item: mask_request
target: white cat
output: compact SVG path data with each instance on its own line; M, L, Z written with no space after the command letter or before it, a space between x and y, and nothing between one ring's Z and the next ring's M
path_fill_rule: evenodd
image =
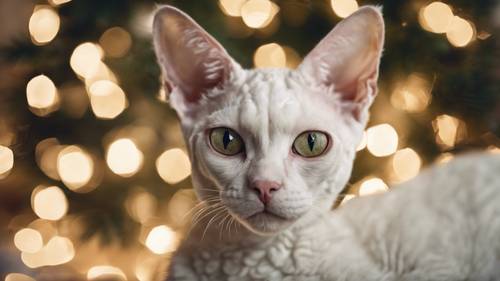
M158 10L154 22L154 40L156 52L170 96L170 101L179 116L193 166L193 184L199 198L205 205L196 225L174 255L165 281L192 280L208 281L239 280L500 280L500 158L489 155L471 155L457 160L446 166L427 170L414 180L386 194L353 199L338 210L331 211L331 206L349 179L355 152L368 118L368 109L377 91L378 68L384 40L384 24L380 9L372 7L363 7L337 25L304 60L297 70L279 69L243 70L226 52L220 44L184 13L172 7L164 6Z

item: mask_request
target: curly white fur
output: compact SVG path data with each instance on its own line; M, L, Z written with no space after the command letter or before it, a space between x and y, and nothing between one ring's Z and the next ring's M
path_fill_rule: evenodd
M193 184L200 199L205 203L204 210L193 229L173 257L166 279L170 281L191 280L298 280L500 280L500 176L500 160L498 156L484 155L469 155L444 166L435 167L424 172L418 177L386 194L354 199L338 210L331 211L331 206L349 179L357 146L366 123L368 108L376 93L376 83L383 42L383 20L379 9L371 7L362 8L339 24L305 59L297 70L275 69L243 70L212 37L181 11L168 6L160 9L155 18L154 34L156 51L166 82L171 87L170 99L179 116L193 166ZM296 137L306 130L320 130L330 137L330 146L321 157L307 159L294 154L291 148ZM240 135L245 145L245 152L234 156L224 156L211 148L207 136L211 128L229 127ZM282 188L273 193L271 201L266 205L260 201L251 185L256 178L280 183Z

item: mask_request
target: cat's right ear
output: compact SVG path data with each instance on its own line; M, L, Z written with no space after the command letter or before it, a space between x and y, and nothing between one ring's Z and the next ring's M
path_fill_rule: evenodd
M190 17L181 11L171 6L162 6L155 14L153 26L153 38L156 55L161 68L166 88L177 96L170 97L172 106L181 114L191 111L196 111L196 106L205 94L210 90L217 87L222 87L229 78L232 71L239 66L227 53L222 46Z

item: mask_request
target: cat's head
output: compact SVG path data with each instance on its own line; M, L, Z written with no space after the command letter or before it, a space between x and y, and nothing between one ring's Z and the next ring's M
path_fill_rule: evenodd
M314 217L314 213L330 209L334 201L347 182L351 172L356 147L360 140L368 118L368 109L377 91L378 68L384 40L384 24L380 9L372 7L363 7L339 23L305 58L297 70L281 69L244 70L227 53L222 46L187 15L172 7L166 6L159 9L154 19L154 45L171 104L178 113L190 154L194 187L200 198L211 204L216 202L250 230L262 234L277 233L299 220Z

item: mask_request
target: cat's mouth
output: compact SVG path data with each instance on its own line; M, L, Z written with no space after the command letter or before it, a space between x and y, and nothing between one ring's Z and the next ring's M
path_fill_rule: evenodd
M258 212L257 212L251 215L246 218L248 220L255 220L268 218L269 219L273 219L285 221L288 221L289 219L273 213L266 209L263 210Z

